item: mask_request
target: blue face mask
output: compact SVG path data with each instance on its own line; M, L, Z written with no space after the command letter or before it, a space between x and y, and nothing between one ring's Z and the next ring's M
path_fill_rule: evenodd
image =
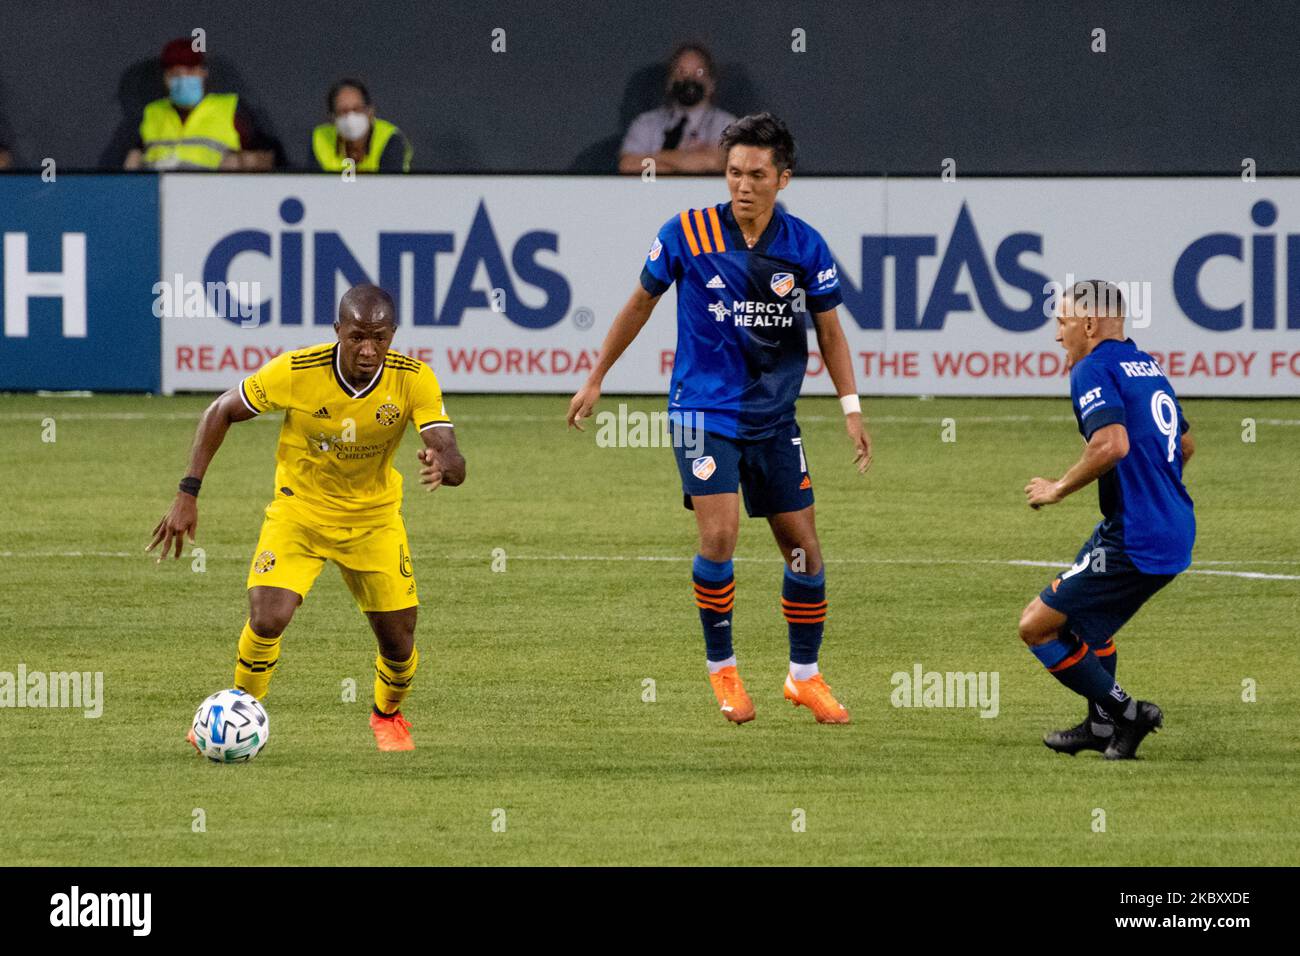
M171 101L178 106L186 108L191 108L197 105L204 96L203 79L196 75L180 75L172 77L169 81L169 92Z

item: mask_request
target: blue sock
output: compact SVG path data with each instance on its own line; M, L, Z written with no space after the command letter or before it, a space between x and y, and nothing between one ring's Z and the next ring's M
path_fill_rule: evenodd
M815 575L805 575L792 572L787 565L784 574L782 593L782 609L788 624L791 662L797 664L816 664L822 640L827 609L824 568Z
M1105 711L1115 720L1129 720L1136 711L1136 703L1120 686L1087 645L1070 635L1030 647L1031 651L1058 681Z
M1117 651L1110 637L1105 642L1092 648L1094 654L1113 679L1117 670ZM1113 721L1108 712L1090 701L1089 708L1091 719L1098 723L1112 723Z
M694 593L703 631L707 660L714 662L724 661L733 656L732 631L732 617L734 606L734 570L732 561L714 562L697 554L694 559L693 568Z

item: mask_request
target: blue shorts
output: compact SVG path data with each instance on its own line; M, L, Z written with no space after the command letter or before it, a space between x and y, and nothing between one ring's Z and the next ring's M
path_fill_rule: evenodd
M742 492L749 517L762 517L805 509L815 502L798 424L792 422L767 438L755 440L735 439L704 431L702 447L686 447L686 443L674 443L674 452L681 475L685 508L692 509L691 497Z
M1098 644L1113 636L1139 609L1144 603L1177 576L1170 574L1149 574L1139 570L1119 545L1105 541L1096 530L1079 552L1073 565L1059 575L1038 595L1044 604L1068 617L1067 629L1089 644Z

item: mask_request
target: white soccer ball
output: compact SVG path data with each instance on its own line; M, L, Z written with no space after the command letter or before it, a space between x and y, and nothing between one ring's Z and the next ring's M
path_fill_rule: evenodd
M269 734L269 721L266 711L258 700L242 690L228 689L210 695L198 708L192 726L196 745L202 755L215 762L222 763L246 762L257 755L266 744Z

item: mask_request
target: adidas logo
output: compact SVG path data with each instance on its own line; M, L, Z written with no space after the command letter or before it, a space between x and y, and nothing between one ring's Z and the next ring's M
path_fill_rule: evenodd
M723 620L718 622L713 625L714 628L725 627L731 627L730 621Z
M312 418L327 419L331 416L330 415L326 406L323 406L312 414Z
M708 281L705 287L712 289L721 289L726 287L724 282L719 275L715 274L713 278Z

